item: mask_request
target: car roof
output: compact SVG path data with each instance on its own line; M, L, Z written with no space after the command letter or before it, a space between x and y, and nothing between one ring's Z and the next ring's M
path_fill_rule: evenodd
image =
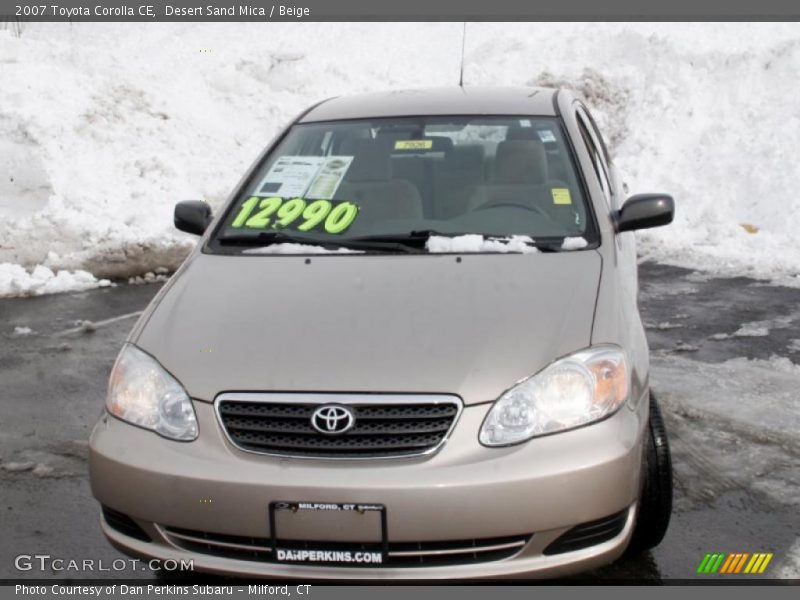
M399 90L369 93L332 98L313 107L300 118L298 122L316 122L348 119L434 115L498 115L529 116L555 116L554 98L557 90L551 88L531 87L453 87Z

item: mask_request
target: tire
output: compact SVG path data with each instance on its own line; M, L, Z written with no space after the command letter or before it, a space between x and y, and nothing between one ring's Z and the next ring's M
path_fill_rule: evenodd
M643 454L643 484L637 517L630 543L626 551L627 555L639 554L658 545L665 536L670 520L672 509L673 486L671 457L665 425L656 399L651 391L650 396L650 411L648 433L645 450Z

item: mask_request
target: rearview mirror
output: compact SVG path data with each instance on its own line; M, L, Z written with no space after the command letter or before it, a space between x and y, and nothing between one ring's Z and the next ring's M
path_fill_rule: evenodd
M212 210L206 202L195 200L189 200L177 203L174 210L174 226L179 230L193 234L202 235L205 231L212 218Z
M615 224L617 233L649 228L665 225L672 222L674 215L674 201L671 196L664 194L639 194L631 197L625 202L620 210L616 212Z

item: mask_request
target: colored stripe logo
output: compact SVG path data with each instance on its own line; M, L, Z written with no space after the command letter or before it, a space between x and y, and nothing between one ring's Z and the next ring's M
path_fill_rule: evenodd
M752 553L740 552L738 553L706 553L700 564L697 568L696 573L701 574L762 574L766 569L773 556L773 553Z

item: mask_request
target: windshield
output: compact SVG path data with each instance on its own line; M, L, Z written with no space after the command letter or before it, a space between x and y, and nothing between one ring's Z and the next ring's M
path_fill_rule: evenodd
M254 173L224 217L212 241L215 246L261 246L290 243L302 254L300 244L359 249L355 241L372 242L364 251L376 249L376 242L393 242L396 250L404 241L475 234L489 240L514 239L529 242L583 238L591 243L596 237L571 155L558 119L542 117L418 117L371 119L294 125ZM496 245L475 246L475 251L491 251Z

